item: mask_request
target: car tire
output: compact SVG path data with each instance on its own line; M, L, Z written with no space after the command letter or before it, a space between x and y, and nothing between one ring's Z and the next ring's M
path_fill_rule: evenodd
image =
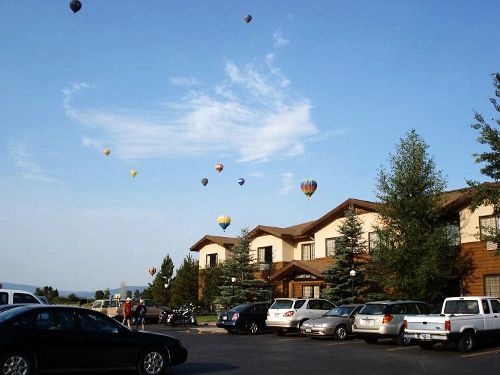
M13 351L7 353L0 358L0 374L16 374L29 375L34 374L34 370L32 358L24 352L17 351Z
M259 329L258 324L255 322L249 322L247 325L246 329L249 334L254 335L258 333Z
M337 326L335 330L334 336L334 340L338 341L342 341L346 339L347 335L347 328L345 325L341 324L342 325Z
M432 342L425 341L425 342L420 341L418 345L419 345L420 349L425 350L430 350L434 347L434 343Z
M166 353L165 351L158 348L149 348L143 352L140 356L137 367L138 374L143 375L160 375L164 374L170 362L170 358L168 352Z
M462 334L458 342L458 351L462 352L463 353L468 353L472 351L474 349L475 345L475 338L472 332L467 331L463 333Z
M368 337L364 338L364 341L369 344L376 344L378 340L378 338L376 337Z
M401 330L395 341L396 341L396 344L400 346L408 346L412 344L412 339L408 338L405 338L404 334L404 330Z

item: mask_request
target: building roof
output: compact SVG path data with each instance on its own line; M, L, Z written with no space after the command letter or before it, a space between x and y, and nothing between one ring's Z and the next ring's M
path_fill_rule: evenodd
M282 279L285 275L294 273L298 271L301 272L306 272L318 277L322 277L323 272L330 267L331 263L328 258L322 258L322 259L303 261L295 260L287 264L287 265L280 269L270 276L270 280L273 281L278 279Z
M269 234L274 236L285 240L297 237L303 236L306 232L305 231L316 221L310 221L308 222L288 227L278 227L259 225L250 232L250 236L254 237L258 236L262 234Z
M205 246L209 244L216 244L226 248L231 247L237 244L239 240L235 237L227 237L219 236L205 235L196 243L190 248L190 251L199 251Z

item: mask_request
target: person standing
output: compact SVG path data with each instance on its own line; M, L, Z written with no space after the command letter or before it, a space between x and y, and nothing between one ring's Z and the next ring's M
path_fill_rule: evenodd
M125 303L124 302L123 307L124 319L122 324L128 323L127 324L129 329L131 329L132 311L132 301L130 297L127 297Z
M144 300L140 298L139 304L136 309L136 327L134 328L138 329L139 325L140 323L142 328L143 332L145 329L145 322L147 309L145 305L144 304Z

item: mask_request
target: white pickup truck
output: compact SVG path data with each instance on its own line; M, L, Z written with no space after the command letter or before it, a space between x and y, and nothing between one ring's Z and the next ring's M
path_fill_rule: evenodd
M490 338L500 338L500 303L499 299L492 297L452 297L445 299L441 310L441 314L427 315L420 315L406 316L404 321L405 333L405 338L416 340L421 348L429 350L438 342L447 343L447 342L456 343L460 352L469 352L473 350L477 339Z

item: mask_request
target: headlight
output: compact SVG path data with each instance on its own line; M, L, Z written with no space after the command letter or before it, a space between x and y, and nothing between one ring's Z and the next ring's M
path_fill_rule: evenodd
M306 327L310 327L311 326L310 323L303 323L303 326Z
M325 323L321 324L322 329L323 328L325 328L329 325L326 323Z

